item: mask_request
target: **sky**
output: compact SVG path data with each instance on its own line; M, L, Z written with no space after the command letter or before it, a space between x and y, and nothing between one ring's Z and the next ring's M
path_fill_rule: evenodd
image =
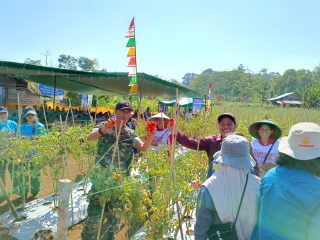
M126 35L132 18L135 18L137 52L137 71L158 76L167 80L174 79L181 81L186 73L200 73L204 70L210 68L216 71L232 70L241 64L253 72L259 72L263 67L269 71L282 73L287 69L313 69L320 64L320 1L316 0L219 0L163 0L159 1L145 0L54 0L12 0L8 1L2 0L0 11L0 60L4 61L23 62L28 58L36 60L40 59L45 66L45 52L49 51L48 66L57 67L59 54L66 54L78 57L98 58L100 67L110 72L128 72L127 43Z

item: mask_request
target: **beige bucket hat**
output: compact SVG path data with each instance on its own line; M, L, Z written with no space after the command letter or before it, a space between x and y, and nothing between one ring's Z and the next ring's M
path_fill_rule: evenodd
M309 122L303 122L293 125L291 128L288 136L281 139L278 150L280 152L298 160L309 160L314 159L320 157L320 126L317 124Z

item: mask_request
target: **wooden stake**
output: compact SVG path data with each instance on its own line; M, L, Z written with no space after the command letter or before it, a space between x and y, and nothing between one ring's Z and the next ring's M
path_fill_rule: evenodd
M71 180L67 179L62 179L60 180L59 181L59 194L58 215L57 236L56 240L57 239L62 240L67 240L68 230L68 207L70 195L72 187L72 185Z
M114 149L112 157L112 161L110 167L113 167L114 158L117 150L118 150L118 144L121 131L123 122L121 119L119 130L117 129L117 125L115 125L116 141L114 147ZM120 162L119 163L120 165Z
M44 102L42 102L43 112L44 117L47 131L49 134L48 122L47 121L46 114L44 106Z
M69 108L71 112L72 120L73 126L74 128L75 124L73 112L70 98L69 100L69 104L70 108Z
M104 217L104 213L106 204L106 199L103 204L103 208L102 208L100 220L99 225L97 236L97 238L95 239L100 240L101 230Z
M73 195L71 190L71 207L72 217L71 215L72 219L72 227L74 224L74 214L73 199ZM61 115L59 115L61 127L61 133L62 137L64 136L66 129L63 129L63 124ZM71 179L70 168L69 164L68 163L68 159L67 161L65 157L64 160L65 160L65 164L67 167L68 175L69 179ZM64 154L66 157L67 152L66 148L66 144L64 142L63 146L64 144Z
M179 113L178 114L179 109L179 105L178 104L179 100L178 89L176 89L176 97L175 114L174 112L176 121L174 123L173 132L174 136L172 140L171 152L170 157L170 174L171 180L173 183L174 193L176 190L176 184L174 172L174 160L175 150L177 130L178 117ZM183 235L182 224L180 213L180 207L178 202L177 201L176 205L178 216L179 226L181 237L181 239L184 239Z

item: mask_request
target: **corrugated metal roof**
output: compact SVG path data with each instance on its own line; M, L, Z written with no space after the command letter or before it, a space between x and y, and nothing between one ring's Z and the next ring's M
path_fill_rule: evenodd
M296 93L294 92L288 92L290 93L286 93L276 97L269 99L268 98L269 101L281 99L282 98Z

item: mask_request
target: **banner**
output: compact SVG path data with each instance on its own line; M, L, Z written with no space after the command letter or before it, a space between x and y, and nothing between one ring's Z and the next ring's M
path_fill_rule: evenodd
M86 109L88 106L87 102L88 104L88 99L87 95L82 95L81 102L81 107L82 109Z
M202 108L203 104L203 98L193 98L193 103L192 107L193 105L192 110L193 114L198 115L200 112Z
M92 107L93 95L88 95L87 101L87 105L89 109L90 108Z
M54 89L55 88L51 87L41 84L40 85L39 83L38 88L40 92L41 96L47 97L51 97L54 96ZM59 97L60 95L60 97L64 95L64 90L58 89L56 89L55 92L55 96Z

